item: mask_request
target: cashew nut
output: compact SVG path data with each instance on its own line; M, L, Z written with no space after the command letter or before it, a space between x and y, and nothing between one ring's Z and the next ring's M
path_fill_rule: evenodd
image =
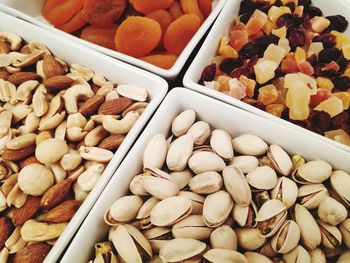
M16 99L23 101L28 98L32 91L38 86L39 82L35 80L30 80L28 81L27 81L18 86L16 93Z
M65 107L68 113L70 114L78 112L78 108L77 104L80 99L87 99L95 95L91 88L83 85L75 85L68 89L67 89L63 96L63 97L65 101Z
M66 138L71 142L78 142L84 139L87 134L88 133L82 130L84 129L77 127L71 127L73 128L68 128L66 132Z
M0 67L4 67L8 66L12 64L12 57L8 54L0 54Z
M17 50L21 47L22 39L20 36L11 32L6 32L2 31L1 33L0 31L0 39L6 40L6 42L10 43L12 51L13 50Z
M75 127L84 128L87 122L86 118L79 112L72 114L68 116L67 121L67 128L71 128Z
M21 72L21 68L19 68L11 66L6 66L5 68L7 72L9 72L11 74L18 73L16 72Z
M86 146L95 146L99 144L104 138L108 136L109 133L105 131L105 130L102 125L99 125L87 134L84 140Z
M42 56L46 53L43 51L36 51L36 52L29 54L23 57L18 60L13 61L12 64L13 66L18 67L25 67L30 66L37 62L38 61L44 57Z
M81 76L77 74L73 73L70 73L66 74L66 76L74 80L75 82L74 81L73 85L83 85L87 87L90 87L90 84Z
M40 120L35 114L36 113L32 112L28 114L24 122L24 125L21 126L17 129L19 130L21 134L32 133L36 131L38 129Z
M92 80L94 84L100 86L100 87L111 84L111 85L115 85L116 84L115 82L111 82L107 81L103 75L99 73L95 73Z
M77 181L77 183L81 188L84 191L91 191L97 182L101 175L104 169L104 166L101 164L96 163L88 168L87 170L80 175Z
M45 97L45 96L47 92L44 85L42 84L40 84L34 93L32 101L33 107L34 112L37 117L41 117L42 116L48 111L49 107L48 103Z
M94 122L98 124L102 124L103 120L103 117L107 115L94 115L90 117ZM119 115L108 115L111 117L116 120L120 119L121 116Z
M136 111L132 111L128 113L127 113L124 118L120 120L116 120L112 117L108 115L103 116L103 120L102 122L104 129L111 133L116 134L124 134L128 133L138 119L139 115Z
M57 128L56 128L54 137L58 139L64 140L66 135L67 123L67 121L62 121L64 122L61 122Z
M87 81L90 81L93 77L95 75L93 71L90 69L85 67L78 64L72 64L70 70L71 72L81 76L82 77Z

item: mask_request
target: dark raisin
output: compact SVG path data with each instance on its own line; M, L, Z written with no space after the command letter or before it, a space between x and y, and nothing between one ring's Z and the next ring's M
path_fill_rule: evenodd
M332 16L328 16L326 17L330 22L330 24L328 28L327 27L327 31L335 30L340 32L344 32L348 26L348 22L346 18L344 16L340 15L336 15Z
M216 70L216 65L214 62L213 64L206 66L203 71L201 77L199 81L199 84L203 85L205 81L206 82L209 81L213 81L213 80L215 76Z
M323 76L324 77L332 78L337 77L341 75L341 73L335 70L322 70L323 66L319 65L316 65L314 68L314 76L317 77Z
M289 41L292 51L295 51L296 47L300 47L304 46L305 42L305 35L303 31L303 30L294 27L290 27L287 32L287 37Z
M308 8L312 3L312 1L310 0L299 0L298 3L298 4Z
M243 64L242 60L238 59L228 58L224 58L226 59L223 59L219 66L220 70L227 74L229 74L235 69L242 66Z
M311 66L315 67L313 66L315 66L317 62L317 58L316 54L313 54L307 58L307 62L309 62Z
M344 111L343 112L333 117L331 121L331 126L332 130L341 129L345 126L349 124L349 116L348 112Z
M247 24L249 20L252 15L252 13L247 13L245 14L240 16L239 19L242 23Z
M260 49L258 45L257 45L253 42L249 42L243 46L239 51L239 54L241 58L250 58L254 56L259 54Z
M304 15L306 16L303 16L303 21L302 25L305 29L309 29L311 28L311 24L310 17L308 15Z
M289 27L295 24L297 17L296 15L287 13L288 14L284 14L277 19L276 24L277 27L280 28L284 26Z
M260 59L256 56L255 56L250 59L245 61L244 65L232 71L230 75L233 78L238 78L242 75L247 76L245 77L251 78L254 74L254 67L258 61Z
M288 4L287 2L285 6L290 8L291 12L294 13L296 7L295 2L288 2Z
M247 13L251 13L254 12L255 8L256 10L255 5L252 0L243 0L240 4L239 15Z
M326 64L331 62L332 61L337 61L339 58L341 54L341 52L339 49L335 48L327 48L325 49L324 49L319 53L318 60L321 64L322 63Z
M311 130L317 133L322 135L327 131L331 121L331 117L329 113L323 111L319 111L313 110L315 111L311 111L309 115L308 120L310 122Z
M323 16L323 14L321 10L317 7L313 6L310 6L307 10L307 14L308 14L310 18L312 18L316 16Z
M260 57L262 57L265 51L270 44L275 44L277 45L279 41L279 38L276 36L272 34L270 35L264 35L258 38L253 41L254 44L260 48L258 55Z
M350 78L346 76L339 76L341 77L337 77L332 80L335 87L337 89L341 91L347 91L350 87Z
M314 37L312 41L315 42L322 42L325 48L331 48L335 46L336 44L336 36L329 33L325 33L318 36Z
M340 67L340 71L345 71L346 68L348 64L348 60L345 58L343 54L341 54L339 58L336 62Z

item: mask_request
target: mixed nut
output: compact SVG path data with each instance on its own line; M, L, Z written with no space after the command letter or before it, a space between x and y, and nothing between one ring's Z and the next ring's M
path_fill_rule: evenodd
M147 105L148 95L146 89L131 85L122 85L106 80L104 76L78 64L69 65L52 54L45 45L32 41L26 44L19 35L11 32L0 32L0 262L40 262L44 259L82 203L98 181L109 161Z
M129 187L129 194L118 199L104 214L105 223L111 226L108 235L108 241L95 244L95 259L90 262L235 262L327 262L331 261L348 262L350 243L350 219L348 213L350 198L350 175L344 171L334 170L328 162L323 160L306 161L301 155L290 156L280 145L268 144L259 137L252 134L242 134L233 138L227 131L211 127L209 123L197 119L196 113L192 110L184 110L172 122L171 135L168 139L162 134L157 134L148 142L143 154L143 172L133 177Z

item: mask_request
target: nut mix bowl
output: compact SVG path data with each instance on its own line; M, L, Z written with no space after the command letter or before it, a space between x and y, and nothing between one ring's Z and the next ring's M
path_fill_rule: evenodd
M342 253L340 262L346 262L349 256L345 248L349 246L348 231L348 193L349 173L348 153L308 135L192 91L176 88L170 92L141 136L117 170L84 222L63 257L61 262L69 262L74 258L78 262L115 262L120 260L128 262L179 262L183 261L206 262L273 262L268 258L282 259L286 262L297 262L298 257L311 263L311 256L320 262L337 258Z
M26 262L28 257L35 261L56 262L59 258L90 209L152 114L165 96L167 89L166 81L152 74L114 60L19 19L0 12L0 75L0 127L1 131L0 146L0 244L1 248L0 261Z
M313 136L349 151L349 98L349 57L347 51L350 46L348 21L350 6L347 1L291 1L287 0L277 1L256 2L249 0L239 1L234 0L227 3L185 76L183 84L187 87L254 113L307 133L313 132Z
M175 63L171 67L167 69L156 66L139 59L87 41L73 35L67 34L51 25L42 15L42 11L44 4L43 0L32 1L10 0L0 0L0 9L2 11L21 18L48 30L52 31L61 36L77 42L83 45L115 58L119 59L128 63L147 70L157 74L168 79L173 79L178 75L193 51L221 11L226 1L227 0L212 0L213 9L198 29L196 27L196 33L188 43L181 54L174 54L179 56L178 57ZM105 1L106 4L114 2L116 6L129 1L124 0L118 1ZM197 1L185 0L186 4L191 9L194 3L197 7ZM159 48L156 48L153 53L148 54L150 55L157 54L163 55L164 51L156 53ZM131 15L139 15L140 13L130 8L131 12ZM161 2L170 3L175 1L158 1L160 5ZM102 7L99 11L106 12L106 8ZM83 1L72 1L72 3L77 3ZM176 1L178 7L180 2L181 1ZM176 40L171 42L176 44ZM133 46L137 49L137 44ZM208 2L207 0L199 2ZM103 3L103 1L98 1L99 3ZM180 7L180 12L183 13L183 12ZM57 3L58 6L61 3ZM127 13L127 7L125 13ZM172 64L174 61L172 58Z

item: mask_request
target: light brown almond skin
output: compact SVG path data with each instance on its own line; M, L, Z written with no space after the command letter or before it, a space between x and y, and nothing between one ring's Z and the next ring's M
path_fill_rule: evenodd
M49 244L41 242L42 243L34 243L27 246L22 249L15 254L13 261L13 263L42 263L50 251L51 250L51 246Z
M83 115L88 117L96 113L100 107L104 102L104 97L99 95L95 95L84 102L80 108L79 111Z
M70 191L72 184L72 179L68 178L57 184L52 187L47 191L45 193L41 199L40 205L43 209L47 210L51 209L61 203L66 197Z
M91 88L96 95L97 92L101 87L93 83L91 84Z
M40 216L39 216L37 220L40 221L51 223L62 223L70 221L71 219L79 208L81 204L81 202L76 200L68 200L55 207L46 213L45 213Z
M6 71L0 71L0 79L7 80L10 75L11 74Z
M74 80L66 76L62 75L63 76L55 76L50 78L45 81L45 86L48 91L58 91L69 88L74 82Z
M100 148L102 148L108 150L113 151L117 150L122 143L125 138L125 136L123 135L112 135L102 140L98 146Z
M119 98L117 99L106 101L102 104L99 110L98 114L105 115L119 115L133 104L132 100L128 98Z
M23 225L26 221L32 218L40 208L40 198L32 196L29 195L26 201L22 207L14 209L12 219L13 225L18 226Z
M31 156L25 159L20 162L20 168L22 169L26 166L30 165L31 164L37 163L40 164L40 163L36 158L35 156Z
M6 160L11 161L17 161L28 157L32 155L35 151L35 145L31 145L31 146L26 147L19 150L4 149L2 153L2 157Z
M0 54L7 54L11 52L11 48L9 44L8 43L4 41L0 41Z
M0 217L0 251L2 250L5 245L6 240L9 238L12 233L14 229L14 228L13 224L12 224L10 219L5 217Z
M48 79L55 76L64 75L64 69L62 65L51 55L46 55L43 61L43 71L46 78Z
M7 80L13 84L17 86L27 81L32 80L37 80L41 77L39 75L33 72L18 72L9 76Z

